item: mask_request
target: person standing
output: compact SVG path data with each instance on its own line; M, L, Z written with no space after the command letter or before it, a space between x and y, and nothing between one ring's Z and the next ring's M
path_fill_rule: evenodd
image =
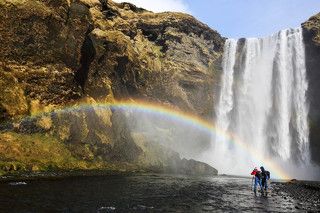
M261 171L261 182L262 190L264 189L267 194L268 185L268 181L270 178L270 172L265 170L263 166L260 167Z
M254 192L256 195L256 190L258 185L259 185L262 192L263 189L261 183L261 172L255 167L253 171L252 170L251 175L253 175L253 177L252 181L254 181Z

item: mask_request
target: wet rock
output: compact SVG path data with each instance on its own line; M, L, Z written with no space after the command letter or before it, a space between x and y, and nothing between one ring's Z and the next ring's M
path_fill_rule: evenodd
M297 209L307 211L305 210L312 211L320 211L319 206L315 205L314 205L320 197L319 183L315 182L301 181L290 181L286 183L278 183L276 184L272 183L273 193L275 193L277 197L278 196L282 194L287 194L287 196L283 197L289 199L287 200L292 200L292 202L296 203L295 208Z
M216 169L205 163L193 160L194 159L186 160L188 159L183 159L182 162L181 173L184 173L190 175L197 175L208 176L217 175L218 173L218 171Z

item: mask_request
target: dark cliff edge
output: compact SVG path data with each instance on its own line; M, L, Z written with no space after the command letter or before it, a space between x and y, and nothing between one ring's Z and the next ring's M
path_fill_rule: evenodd
M305 47L306 53L306 58L307 78L309 82L308 94L308 101L310 105L309 110L310 141L310 146L311 150L312 160L320 166L320 154L319 156L320 148L320 82L320 20L320 12L316 15L311 17L309 20L302 24Z
M126 113L108 108L104 110L95 107L66 111L56 109L75 108L81 104L91 104L137 99L159 103L180 110L191 112L205 119L211 119L214 100L213 88L217 86L224 39L218 33L189 15L181 13L153 13L127 3L120 4L104 0L27 0L23 1L9 0L0 0L0 98L0 172L5 173L13 171L34 171L88 169L102 169L123 171L134 171L138 170L149 171L212 175L218 172L209 165L197 161L181 159L179 154L165 147L146 140L140 132L131 132L126 123ZM210 144L210 137L203 138L204 143Z

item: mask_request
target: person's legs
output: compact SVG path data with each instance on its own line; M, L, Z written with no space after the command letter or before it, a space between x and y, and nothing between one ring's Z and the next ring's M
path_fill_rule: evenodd
M268 182L269 181L265 180L265 184L264 188L265 186L265 190L267 193L268 186Z
M260 181L259 179L261 193L263 193L264 189L263 188L263 184L262 186L263 183L261 178Z
M264 191L266 191L267 186L266 188L267 180L266 179L262 179L261 182L262 193L264 193Z
M262 188L265 188L266 181L267 180L263 179L261 181Z
M256 193L257 184L257 180L255 176L254 178L254 193Z
M254 190L255 194L256 193L257 185L259 185L261 189L261 184L259 178L257 177L255 177Z

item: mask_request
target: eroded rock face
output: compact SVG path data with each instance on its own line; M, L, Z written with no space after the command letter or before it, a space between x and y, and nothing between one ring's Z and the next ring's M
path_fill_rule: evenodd
M178 13L161 13L157 14L137 8L133 5L125 3L117 4L112 2L93 0L70 1L65 0L53 1L39 0L35 1L27 0L22 1L6 0L0 3L1 17L0 59L2 69L9 70L22 86L28 99L38 100L45 105L54 104L64 104L80 99L85 95L102 100L108 97L120 99L127 98L141 98L161 102L165 102L207 118L211 118L213 101L213 90L219 71L219 60L221 55L224 39L215 31L186 14Z
M0 2L0 38L1 46L0 50L1 72L6 71L12 75L17 80L16 84L23 89L25 95L28 101L36 100L40 101L43 105L58 104L65 104L70 101L75 100L80 98L82 94L74 80L74 69L80 66L80 59L81 49L89 23L89 11L87 7L79 3L75 3L71 4L64 0L54 1L21 1L7 0Z
M308 95L308 100L310 104L309 114L310 132L310 140L312 159L320 165L320 158L319 154L320 150L320 97L320 83L319 85L320 79L320 13L308 19L309 20L302 24L303 30L304 39L306 51L306 57L307 77L309 82Z
M30 144L36 134L43 140L62 142L74 158L93 166L84 166L90 168L107 163L123 162L159 171L185 171L189 168L199 174L205 174L204 168L211 170L200 163L182 160L178 154L156 144L151 145L141 137L136 138L126 125L125 113L97 109L56 112L29 118L23 117L43 112L50 112L58 108L72 108L81 103L87 104L113 101L117 99L140 99L161 103L196 114L204 118L211 118L214 100L214 89L216 85L220 69L219 65L224 39L215 31L186 14L178 13L162 13L156 14L127 3L117 4L111 1L85 0L2 0L0 6L0 89L6 91L0 95L0 122L4 125L0 128L9 131L10 140L19 141L26 135L30 135ZM73 161L67 165L78 168ZM18 157L12 161L22 161Z
M112 84L111 89L114 96L119 99L131 97L169 103L180 108L208 118L212 112L213 97L212 92L216 73L215 65L220 58L224 41L217 32L212 30L189 15L177 13L164 13L156 14L146 11L134 9L135 7L129 4L115 4L110 2L101 6L92 7L89 11L97 17L93 21L94 28L90 35L96 55L90 66L89 75L84 90L92 96L99 96L103 92L97 91L97 83L102 86L98 88L105 88L107 78Z

